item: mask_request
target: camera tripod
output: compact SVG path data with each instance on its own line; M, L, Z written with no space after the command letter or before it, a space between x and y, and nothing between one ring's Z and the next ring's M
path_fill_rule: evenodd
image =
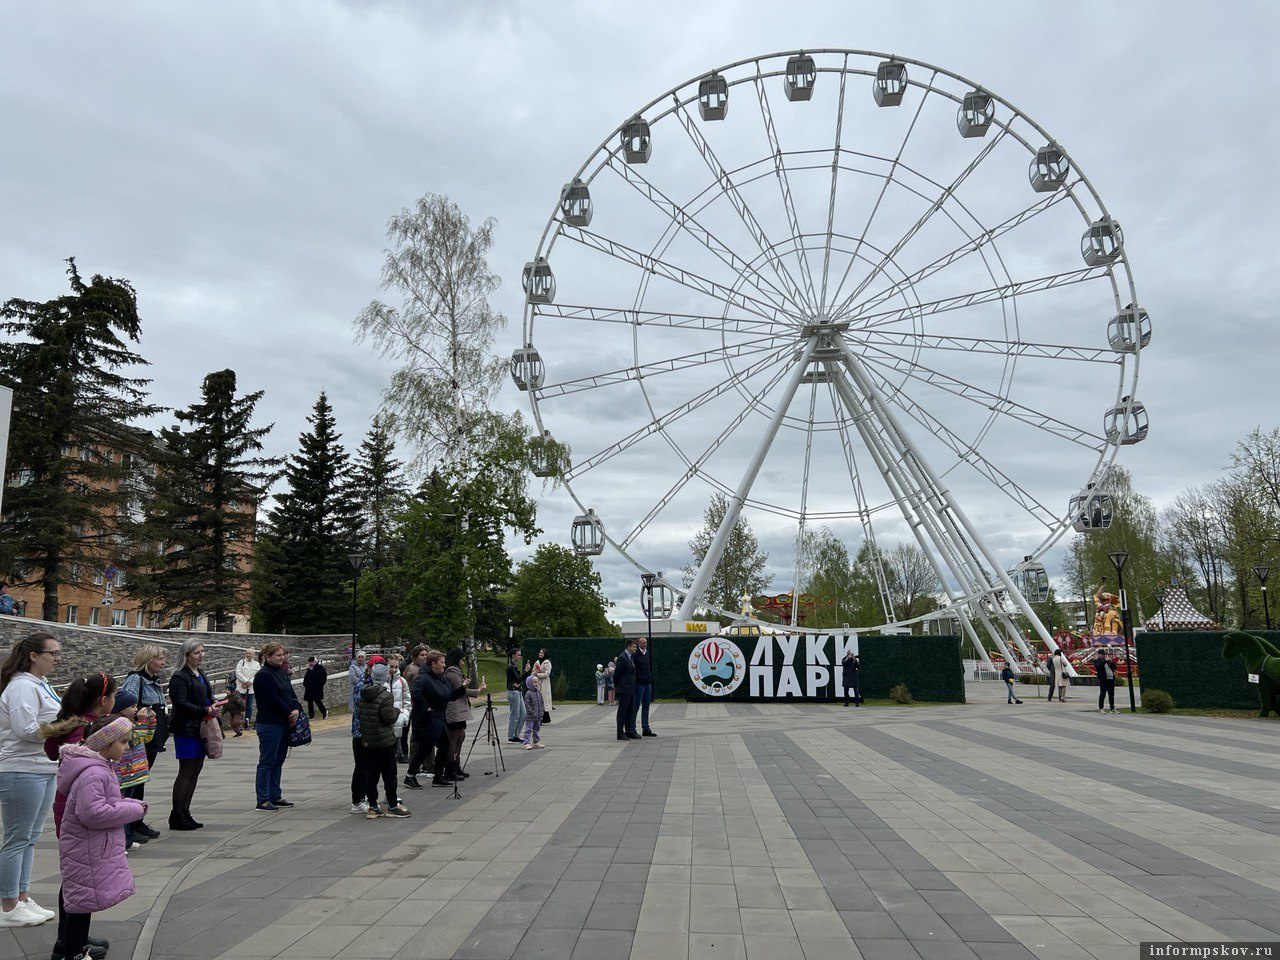
M460 770L466 766L482 733L485 734L486 742L491 745L494 763L494 770L485 772L485 776L492 775L500 779L499 767L505 773L505 760L502 755L500 740L491 693L487 693L485 712L474 734L465 760L460 766ZM456 778L454 784L454 797L459 798Z

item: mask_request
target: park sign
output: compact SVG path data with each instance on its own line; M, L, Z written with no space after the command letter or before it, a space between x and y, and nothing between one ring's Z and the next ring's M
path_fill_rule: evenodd
M733 632L691 641L687 662L688 676L697 697L742 700L830 700L844 693L840 687L842 663L847 653L858 654L858 636L854 634L802 634Z

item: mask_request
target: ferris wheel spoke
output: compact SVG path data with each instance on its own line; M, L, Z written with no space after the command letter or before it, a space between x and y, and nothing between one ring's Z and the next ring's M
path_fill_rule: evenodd
M1096 452L1103 448L1107 442L1104 438L1089 431L1038 411L1005 397L928 367L918 362L907 361L885 351L873 347L861 356L865 364L889 368L914 380L931 385L1001 415L1024 423ZM873 357L871 353L881 354L879 358Z
M1065 360L1122 365L1125 357L1110 348L1098 348L1079 345L1065 345L993 338L962 337L912 332L898 332L883 330L859 330L857 338L859 342L883 348L898 347L958 351L968 353L985 353L1003 356L1040 358L1054 360Z
M693 477L697 476L707 461L761 405L765 396L776 386L788 370L787 365L779 365L772 377L759 389L753 391L751 399L743 410L734 416L726 426L693 461L685 460L687 468L658 501L619 543L625 550L674 499Z
M889 185L893 182L895 172L902 159L903 154L920 117L931 88L926 86L910 123L899 146L897 153L890 165L888 173L884 175L880 190L865 223L849 260L833 295L833 300L839 297L853 267L858 261L859 254L888 190ZM824 312L829 316L835 317L835 312L829 309L825 302L822 306Z
M788 295L756 270L749 262L729 248L699 222L695 216L670 199L650 181L638 172L634 165L620 161L616 156L611 156L608 167L670 219L673 226L683 230L701 244L736 275L745 279L773 306L784 313L788 313L786 302Z
M737 388L788 354L793 345L787 344L744 368L735 379L722 380L686 401L663 413L625 437L588 458L575 464L564 473L564 480L573 480L599 466L670 424L701 408L710 401L729 391Z
M642 310L631 308L615 308L553 303L530 305L532 316L585 321L589 322L622 324L630 326L651 326L682 330L712 331L716 333L755 334L762 336L774 336L779 334L779 325L770 321L719 316Z
M796 212L782 151L758 64L755 86L767 137L769 141L774 167L792 237L799 238L803 236ZM816 313L818 309L811 271L808 262L804 244L800 242L797 246L800 269L800 276L803 281L808 304L811 312Z
M977 449L977 441L967 442L902 390L895 390L884 375L872 365L868 364L868 372L875 379L880 390L896 405L913 420L922 426L952 451L958 459L968 464L1027 513L1048 529L1052 529L1061 519L1056 514Z
M810 376L811 384L806 432L806 441L802 477L800 505L797 529L797 544L793 574L792 607L792 623L798 622L798 607L801 584L801 563L806 523L812 456L815 415L820 378Z
M836 127L832 159L827 222L823 264L821 275L821 292L817 302L824 311L827 299L831 254L834 241L834 225L838 182L839 178L843 121L847 80L848 54L844 58L844 69L841 70L837 109Z
M1018 281L968 293L896 309L864 314L855 314L846 318L849 323L858 325L856 329L868 329L956 310L964 309L986 303L1004 300L1109 276L1109 268L1104 266L1082 268L1064 273L1023 281Z
M983 249L996 239L1035 217L1045 213L1068 196L1064 191L1058 191L1037 201L1000 224L975 236L923 267L899 280L861 303L859 309L866 311L898 296L903 292L956 262Z
M647 379L662 375L700 367L715 361L744 357L775 350L780 340L785 339L786 343L794 343L794 338L776 336L765 340L723 346L710 350L697 352L605 372L546 385L536 389L538 399L545 400L611 385Z
M766 320L789 326L790 317L776 307L680 267L580 227L566 227L562 229L561 235L621 261L672 281L677 284L762 317Z
M849 415L843 408L834 382L830 378L827 385L844 457L854 494L858 517L862 525L864 541L870 551L882 608L887 623L896 619L893 608L891 595L880 559L880 554L869 505L866 498L856 455L846 419Z
M755 215L747 204L732 176L722 164L687 110L677 97L674 111L690 140L717 182L721 185L726 197L782 285L787 288L796 305L801 307L805 302L804 295L788 270L782 265L775 252L775 245L771 243Z
M985 145L955 178L949 186L945 187L919 218L911 225L856 287L831 313L838 318L847 311L857 298L885 269L901 252L955 193L1002 141L1009 128L1005 127Z

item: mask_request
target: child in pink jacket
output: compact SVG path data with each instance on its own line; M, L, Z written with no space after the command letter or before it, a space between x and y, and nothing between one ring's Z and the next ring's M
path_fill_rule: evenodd
M62 747L57 791L67 797L59 837L59 852L62 881L63 926L58 933L67 960L89 960L88 939L91 915L120 903L135 892L134 881L126 858L123 826L143 818L148 808L144 802L122 797L113 763L121 759L133 734L133 722L123 717L108 716L92 723L82 743Z

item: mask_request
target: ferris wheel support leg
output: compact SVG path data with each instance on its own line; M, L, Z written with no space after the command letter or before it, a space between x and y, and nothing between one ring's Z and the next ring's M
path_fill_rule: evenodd
M844 403L865 445L899 505L904 518L957 612L963 631L989 665L990 660L969 616L960 604L954 603L960 597L953 591L939 555L946 557L951 546L945 533L924 509L917 510L911 506L914 500L923 500L923 495L913 496L906 478L900 475L898 462L882 437L872 430L869 423L872 415L853 392L846 379L829 363L825 365L830 379ZM987 627L1008 661L1012 661L998 634ZM963 583L964 578L957 572L955 577ZM954 556L947 563L954 564Z
M777 404L774 415L762 434L760 442L733 496L727 503L724 517L681 603L679 616L687 618L694 612L722 556L729 537L736 523L742 508L805 373L817 342L815 338L809 338L803 346Z
M1033 610L991 552L935 472L915 446L863 367L861 361L841 338L839 342L846 366L855 383L865 395L902 447L898 452L915 468L919 469L946 508L946 512L963 528L968 540L982 555L1009 597L1027 618L1033 628L1050 650L1056 650L1056 644Z

